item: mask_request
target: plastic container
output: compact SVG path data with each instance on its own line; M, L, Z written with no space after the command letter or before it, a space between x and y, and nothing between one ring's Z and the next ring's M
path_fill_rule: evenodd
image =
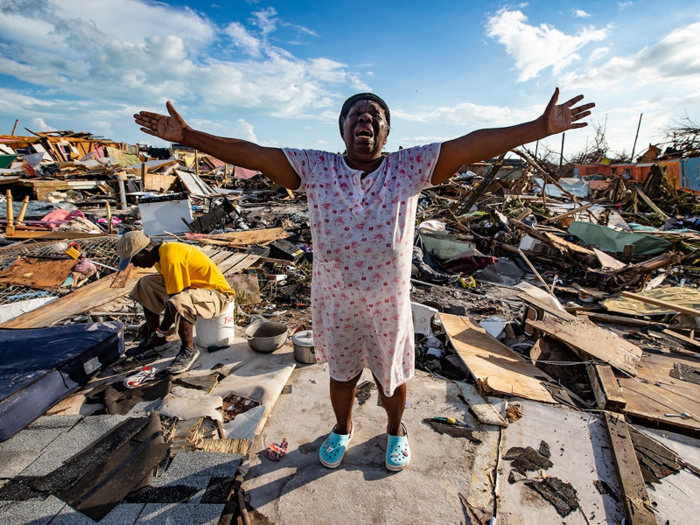
M288 329L286 325L282 323L269 321L265 321L250 325L246 330L246 338L250 347L254 350L259 352L270 353L280 348L285 342L288 336Z
M306 330L295 333L292 337L292 341L294 349L294 357L298 362L306 364L314 364L317 362L314 350L313 331L309 330Z
M234 343L235 335L234 315L235 309L235 301L232 301L228 308L217 318L208 319L198 318L195 323L197 345L204 348L221 348L229 346Z

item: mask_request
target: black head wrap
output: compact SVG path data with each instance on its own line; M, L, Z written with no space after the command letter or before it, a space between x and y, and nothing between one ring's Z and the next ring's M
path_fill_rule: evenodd
M384 100L378 96L372 93L359 93L348 98L344 103L341 110L339 118L339 125L341 137L343 136L343 124L348 115L351 108L355 103L361 100L369 100L375 102L381 106L384 111L387 123L387 128L390 129L390 112L388 106Z

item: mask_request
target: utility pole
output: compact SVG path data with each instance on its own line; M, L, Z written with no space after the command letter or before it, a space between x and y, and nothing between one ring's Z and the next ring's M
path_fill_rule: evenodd
M563 168L562 167L563 161L563 154L565 138L565 133L566 132L562 133L562 138L560 154L560 158L559 169Z
M631 157L631 162L634 162L634 155L636 148L636 146L640 129L642 120L643 113L640 113L640 115L637 129L634 141Z

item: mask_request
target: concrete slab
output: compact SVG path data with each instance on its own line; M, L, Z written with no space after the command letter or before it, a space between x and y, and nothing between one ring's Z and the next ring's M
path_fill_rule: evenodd
M53 525L93 525L98 522L101 525L131 525L135 523L146 504L141 504L121 503L116 507L100 521L96 522L73 508L68 504L59 512L51 523Z
M50 496L45 500L35 500L9 503L1 508L2 512L2 523L5 525L42 525L50 523L54 518L67 504L54 496Z
M224 508L223 504L214 505L204 504L147 504L138 519L137 524L160 525L167 523L171 525L217 525Z
M328 394L328 375L320 364L296 368L290 379L292 394L280 396L263 431L254 442L244 488L250 496L252 506L272 521L281 524L324 524L338 521L338 517L356 524L398 523L464 523L466 519L459 496L469 488L474 455L479 453L479 446L465 439L441 435L421 420L439 415L454 415L476 426L476 422L467 412L467 408L459 399L459 390L455 384L418 372L408 387L408 400L411 404L404 414L412 452L411 464L404 472L390 473L384 465L386 445L386 413L377 403L378 395L375 388L364 405L355 404L354 414L355 434L342 465L334 470L323 467L318 461L318 449L335 422ZM280 462L273 462L263 456L268 444L280 442L284 436L289 440L289 452ZM361 381L371 380L371 372L365 371Z

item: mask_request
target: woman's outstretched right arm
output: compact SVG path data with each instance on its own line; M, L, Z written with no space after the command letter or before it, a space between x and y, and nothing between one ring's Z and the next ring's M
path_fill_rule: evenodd
M143 132L170 142L178 143L206 153L226 163L253 170L258 170L263 173L274 182L286 188L296 190L301 184L300 178L289 163L283 151L279 148L263 147L249 141L213 135L190 128L171 104L167 102L166 106L169 116L143 111L133 116Z

